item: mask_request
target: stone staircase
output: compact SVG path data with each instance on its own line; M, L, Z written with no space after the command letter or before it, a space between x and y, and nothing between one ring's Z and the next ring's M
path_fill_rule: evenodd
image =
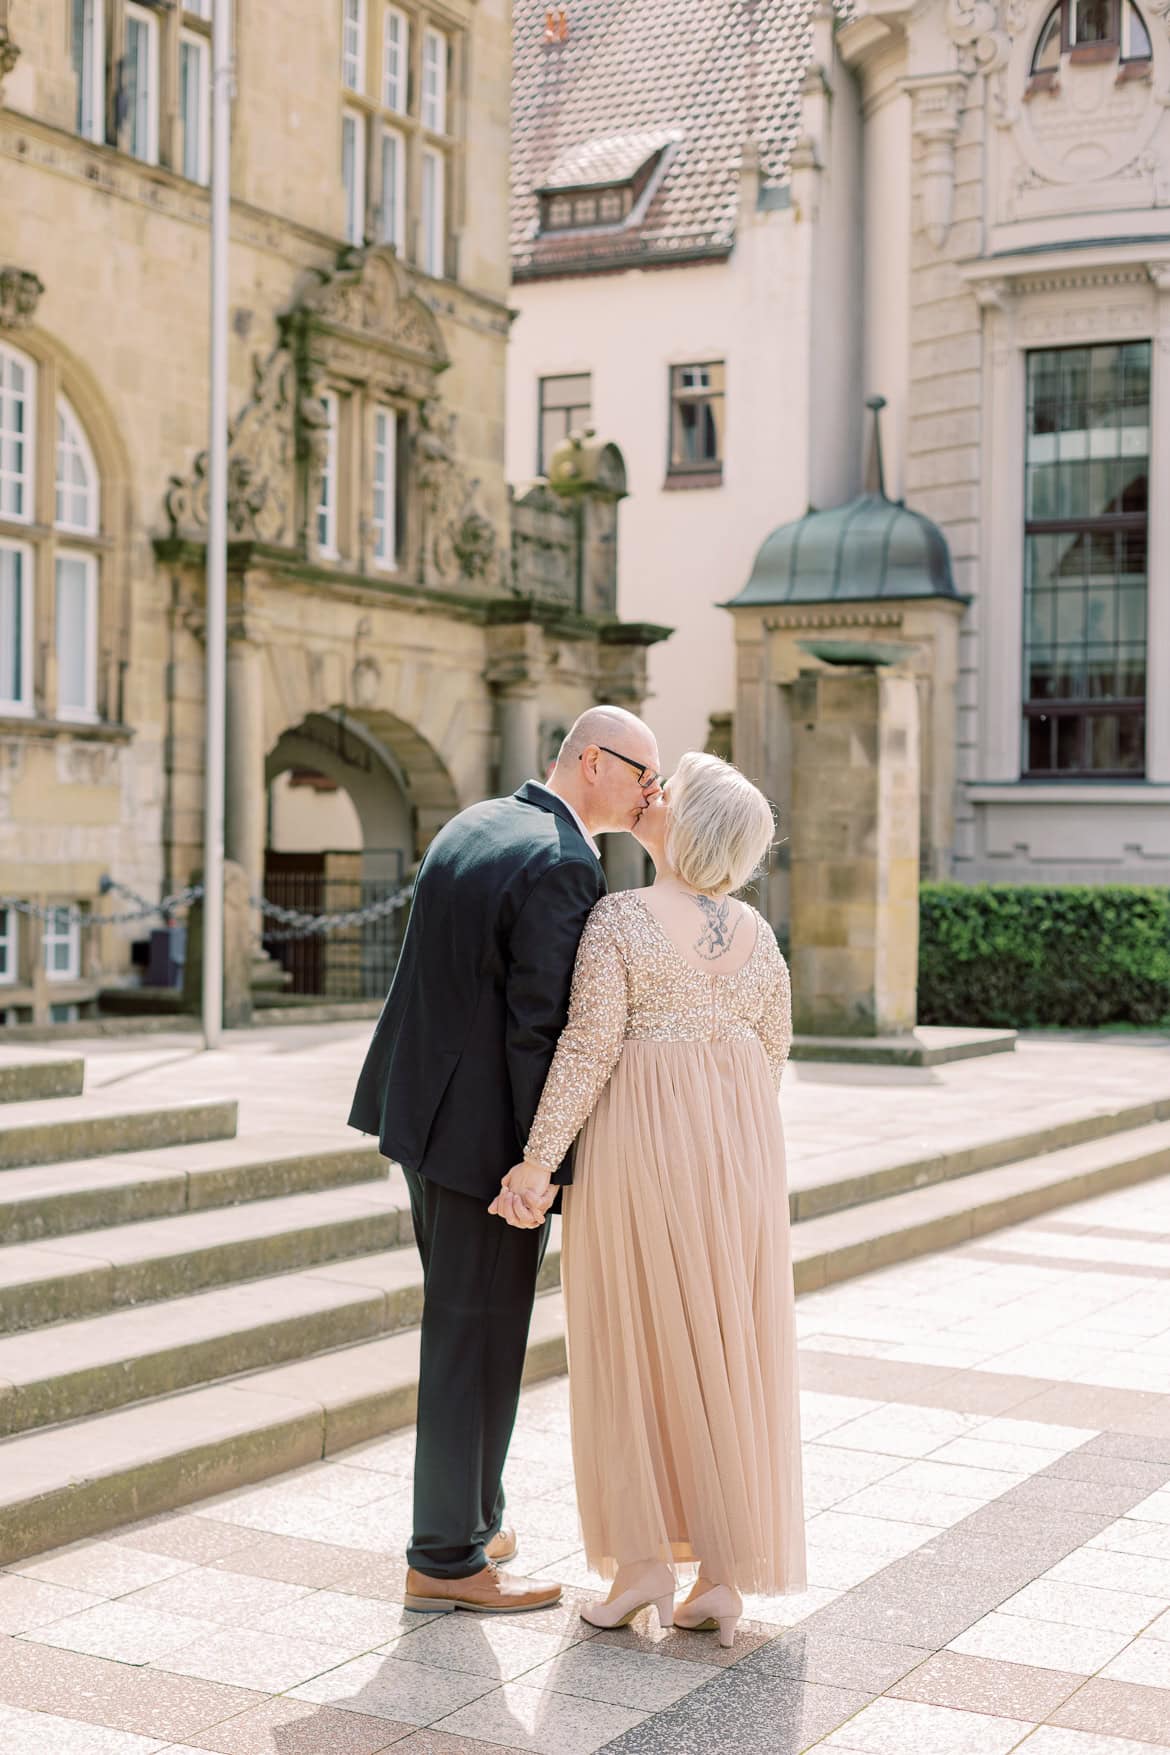
M373 1148L344 1131L312 1150L293 1132L239 1140L232 1101L121 1107L109 1091L84 1098L80 1060L0 1067L0 1563L281 1472L409 1422L414 1417L421 1282L403 1179ZM848 1162L791 1194L797 1290L804 1291L952 1244L1170 1169L1170 1075L1165 1092L1113 1109L1091 1104L1044 1127L942 1151L853 1168ZM533 1324L528 1371L533 1378L565 1368L558 1239L553 1236Z

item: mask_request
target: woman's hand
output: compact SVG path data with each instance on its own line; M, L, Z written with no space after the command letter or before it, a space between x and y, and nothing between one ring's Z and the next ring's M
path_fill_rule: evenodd
M489 1213L504 1219L516 1228L537 1228L542 1225L557 1192L551 1185L551 1171L532 1160L527 1160L508 1172L502 1181L501 1191L489 1206Z

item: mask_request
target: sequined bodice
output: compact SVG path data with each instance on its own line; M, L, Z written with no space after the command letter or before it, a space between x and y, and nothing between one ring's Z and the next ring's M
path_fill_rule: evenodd
M787 965L765 920L756 915L757 936L753 951L739 971L727 974L710 973L691 964L674 945L637 892L619 892L602 899L593 910L583 935L575 968L569 1017L550 1070L527 1147L527 1155L551 1168L559 1164L613 1072L626 1041L695 1042L758 1041L769 1060L777 1085L791 1043L791 1007Z

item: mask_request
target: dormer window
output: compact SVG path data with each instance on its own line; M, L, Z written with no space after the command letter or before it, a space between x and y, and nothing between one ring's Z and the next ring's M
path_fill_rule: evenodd
M675 135L641 133L591 140L572 150L551 168L542 187L537 192L540 204L540 228L543 233L622 227L644 207Z
M1119 61L1119 80L1145 76L1153 54L1147 26L1133 0L1059 0L1044 22L1033 57L1028 92L1057 89L1062 61L1066 58L1071 65Z

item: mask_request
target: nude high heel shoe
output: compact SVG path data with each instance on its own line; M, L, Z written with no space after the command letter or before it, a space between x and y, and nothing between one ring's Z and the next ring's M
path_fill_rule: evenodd
M675 1610L674 1624L687 1630L706 1631L718 1629L721 1648L732 1647L735 1632L743 1610L742 1600L738 1593L726 1585L716 1585L699 1596L677 1606Z
M596 1627L608 1629L627 1625L640 1610L652 1604L656 1607L660 1628L667 1629L674 1625L674 1596L676 1581L672 1569L664 1563L650 1562L643 1568L640 1576L631 1584L606 1601L588 1605L580 1610L581 1617Z

